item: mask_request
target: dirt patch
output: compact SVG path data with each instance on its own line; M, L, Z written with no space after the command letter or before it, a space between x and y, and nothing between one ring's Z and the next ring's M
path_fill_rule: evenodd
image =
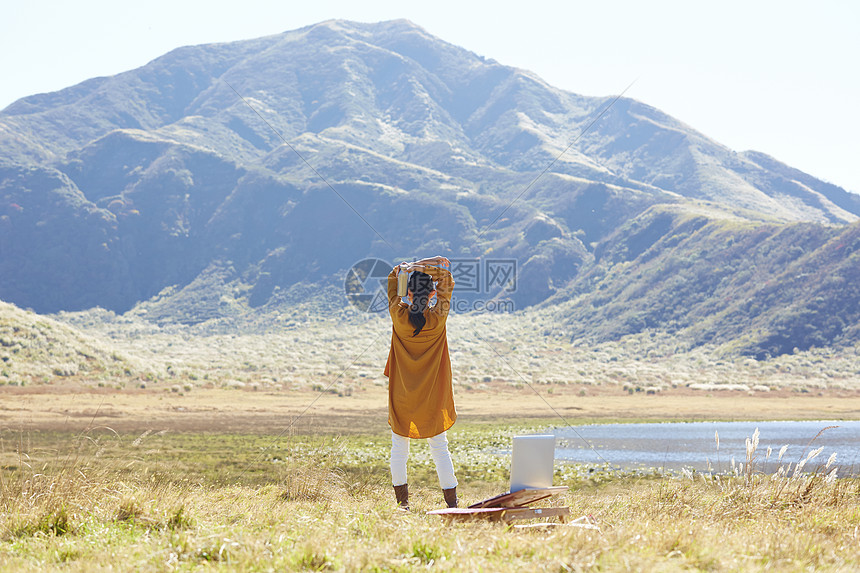
M48 430L81 431L95 427L109 427L117 431L160 430L195 432L245 432L271 434L290 433L331 433L352 434L373 433L387 429L387 390L381 386L357 390L350 397L312 391L287 391L273 392L244 390L200 389L184 394L160 390L121 390L71 391L63 387L52 393L43 387L29 393L26 388L0 389L0 427L4 430ZM509 386L489 386L475 390L457 390L455 398L460 421L504 423L508 421L571 425L596 422L649 421L854 419L860 418L860 391L834 391L813 395L784 391L753 394L739 391L703 392L682 388L647 395L643 392L631 394L618 388L513 388Z

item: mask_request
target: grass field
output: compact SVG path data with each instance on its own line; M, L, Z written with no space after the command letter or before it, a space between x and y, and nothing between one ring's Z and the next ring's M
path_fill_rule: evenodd
M38 316L0 302L0 386L56 385L66 383L94 388L135 390L143 388L181 393L194 388L252 388L287 391L320 388L343 395L372 386L386 386L382 372L389 348L390 324L382 317L352 312L348 309L276 313L239 324L218 322L192 326L152 324L134 315L116 316L105 311L65 314L53 318ZM645 393L684 389L703 394L735 389L759 394L783 390L795 395L837 391L856 392L860 389L860 345L799 351L764 361L728 354L720 347L685 345L685 341L663 333L648 331L616 341L597 344L571 340L549 310L532 310L509 314L455 315L447 323L456 390L469 390L503 386L525 390L530 384L546 396L573 388L587 394L613 389Z
M860 480L828 478L827 460L814 460L802 475L770 476L757 473L755 452L737 475L660 476L654 471L618 471L605 467L558 464L554 483L571 488L552 503L569 506L578 523L540 522L525 528L486 523L450 524L425 512L443 506L427 444L415 444L409 466L412 512L396 511L388 474L387 392L381 370L387 349L385 322L351 315L329 322L312 316L280 318L268 333L153 325L130 317L106 317L94 312L52 319L0 305L0 571L325 570L366 571L448 570L453 571L711 570L848 571L860 569ZM813 350L763 362L722 356L710 348L680 349L676 342L652 333L594 347L573 345L538 312L521 317L457 316L449 329L459 420L449 434L462 503L469 504L507 490L509 457L496 453L509 448L511 435L567 424L637 421L859 419L858 348Z
M526 528L486 523L450 524L425 512L443 506L427 445L417 442L410 460L411 512L396 511L388 478L384 391L376 388L342 397L324 392L279 393L248 390L196 390L182 396L158 391L43 392L27 387L4 389L0 498L0 570L109 570L331 570L406 571L431 569L456 571L589 570L853 570L860 566L860 479L828 480L825 467L801 476L775 477L749 472L736 476L661 477L652 472L615 472L606 468L559 464L555 482L572 488L554 503L570 506L573 518L584 517L596 530L558 523ZM461 393L461 419L449 434L463 501L468 504L506 491L509 459L493 452L507 448L513 434L558 424L539 403L509 388ZM554 408L571 415L572 421L646 419L709 417L735 403L735 418L760 417L762 410L788 417L811 417L857 409L856 396L758 397L756 403L730 396L612 395L582 397L573 391L553 396ZM293 418L317 400L297 422Z

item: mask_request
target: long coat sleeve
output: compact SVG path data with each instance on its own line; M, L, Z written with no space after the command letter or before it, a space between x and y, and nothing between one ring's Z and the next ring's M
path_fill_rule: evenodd
M393 326L390 350L384 373L389 379L389 423L394 433L411 438L426 438L435 436L450 428L457 418L453 400L452 373L447 340L446 324L454 282L449 269L429 267L424 271L436 281L437 303L425 311L426 324L417 336L413 336L414 328L408 319L408 305L402 303L397 293L397 277L395 269L388 277L388 289L389 309Z

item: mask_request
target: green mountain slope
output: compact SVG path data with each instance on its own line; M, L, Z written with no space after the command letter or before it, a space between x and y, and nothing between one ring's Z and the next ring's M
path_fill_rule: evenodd
M677 333L681 351L703 344L721 345L727 353L740 353L761 358L858 340L860 280L860 223L835 228L808 223L779 224L762 223L685 208L658 206L627 223L596 252L597 263L543 305L556 308L560 322L566 325L574 340L605 341L653 329Z

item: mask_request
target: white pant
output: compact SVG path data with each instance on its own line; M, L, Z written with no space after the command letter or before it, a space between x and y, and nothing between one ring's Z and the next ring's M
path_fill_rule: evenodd
M458 482L454 474L453 464L448 449L448 444L446 432L427 439L435 465L441 489L449 489L457 486ZM407 461L409 454L409 439L392 432L392 442L390 463L393 486L407 484Z

